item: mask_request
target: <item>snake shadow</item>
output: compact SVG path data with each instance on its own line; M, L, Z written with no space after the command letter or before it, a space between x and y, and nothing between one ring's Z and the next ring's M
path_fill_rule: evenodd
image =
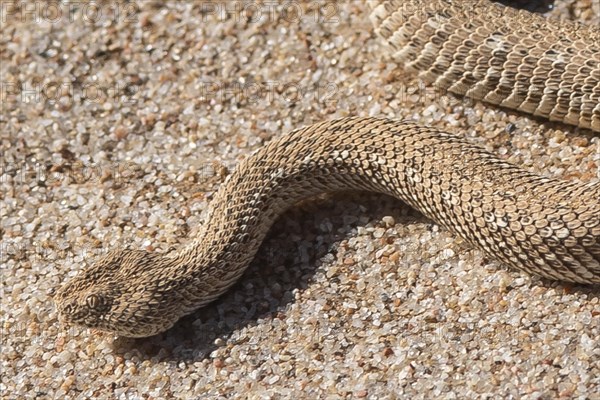
M222 296L207 306L179 320L174 327L165 332L148 338L134 339L119 337L113 343L114 352L127 358L135 355L138 359L156 362L193 362L209 359L212 352L226 343L230 344L234 331L258 324L264 319L285 318L286 306L294 300L294 291L308 288L315 273L321 266L320 258L329 253L334 253L342 240L350 237L355 228L366 225L361 221L380 221L384 216L392 215L399 224L408 224L428 221L426 217L402 202L392 197L370 193L353 192L330 195L304 202L287 212L276 221L251 264L238 282ZM536 285L549 288L557 288L562 291L587 294L588 298L600 298L600 286L574 286L537 277ZM328 227L324 230L314 222L327 220ZM222 343L215 343L220 339Z

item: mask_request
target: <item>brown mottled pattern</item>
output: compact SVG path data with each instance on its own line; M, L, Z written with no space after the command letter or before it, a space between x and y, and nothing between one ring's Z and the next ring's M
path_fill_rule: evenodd
M389 45L393 58L425 81L450 92L564 123L600 131L600 28L567 21L560 21L486 1L412 0L372 0L368 3L372 9L371 18L376 32Z
M505 162L458 136L435 129L397 120L355 117L323 122L284 134L242 162L220 188L212 202L212 211L203 230L194 241L171 256L132 250L114 251L102 257L59 290L55 298L61 317L64 321L135 337L148 336L168 329L181 317L210 302L227 290L242 274L254 256L274 220L285 210L301 200L321 193L342 190L368 190L395 196L419 210L428 217L464 238L493 258L524 271L552 279L588 284L600 283L600 184L570 182L542 177ZM598 119L586 118L586 111L574 120L597 129ZM380 17L382 11L376 7L374 13ZM498 102L508 106L515 103Z

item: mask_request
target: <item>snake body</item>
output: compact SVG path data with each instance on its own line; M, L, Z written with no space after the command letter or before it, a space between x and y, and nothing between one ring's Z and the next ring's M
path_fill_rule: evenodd
M372 8L371 17L376 32L390 47L392 57L400 62L406 70L415 72L422 79L440 89L559 122L600 131L600 29L566 21L550 20L540 15L484 1L418 0L411 1L399 0L383 1L372 0L370 4Z
M132 250L111 251L59 289L55 297L61 320L133 337L150 336L170 328L179 318L213 301L237 281L253 258L274 220L289 207L306 198L325 192L344 190L365 190L387 194L402 200L441 225L458 234L491 257L520 270L552 279L587 284L600 284L600 182L584 183L545 178L510 164L456 135L399 120L353 117L319 123L284 134L242 162L216 192L206 224L196 238L172 255ZM402 7L419 3L415 1L374 2L371 16L377 32L392 45L393 55L409 69L415 69L425 79L451 91L600 132L598 30L507 10L484 1L469 3L469 10L445 1L429 1L411 17ZM531 35L548 31L556 36L563 33L569 39L554 45ZM540 26L515 31L513 17L526 16ZM489 10L501 11L506 18L489 18Z

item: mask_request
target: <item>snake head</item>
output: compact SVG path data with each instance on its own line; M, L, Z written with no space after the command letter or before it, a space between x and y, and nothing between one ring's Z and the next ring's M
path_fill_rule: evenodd
M112 332L128 337L144 337L153 335L171 327L180 316L177 312L164 309L163 305L171 303L164 300L169 296L168 284L156 277L165 267L164 258L160 254L130 250L111 251L102 256L73 279L62 286L56 293L54 298L61 322ZM156 288L157 282L163 282L162 286Z

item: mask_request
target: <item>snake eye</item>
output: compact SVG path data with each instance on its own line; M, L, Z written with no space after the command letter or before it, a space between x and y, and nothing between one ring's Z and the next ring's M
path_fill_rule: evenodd
M96 309L101 307L104 303L102 297L95 294L89 294L85 299L85 301L86 305L92 309Z

